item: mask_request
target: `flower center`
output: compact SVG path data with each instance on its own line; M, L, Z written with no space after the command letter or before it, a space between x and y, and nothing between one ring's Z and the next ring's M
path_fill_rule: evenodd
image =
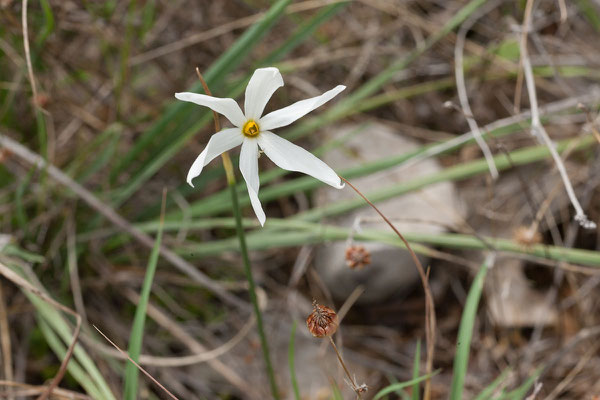
M253 120L248 120L244 125L242 131L245 136L250 137L254 137L258 135L260 131L259 132L259 127L257 123Z

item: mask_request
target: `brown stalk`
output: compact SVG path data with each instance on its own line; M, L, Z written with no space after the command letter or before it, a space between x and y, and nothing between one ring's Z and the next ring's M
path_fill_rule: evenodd
M362 397L358 386L355 382L354 378L352 377L341 356L334 341L331 336L327 336L337 356L339 361L343 368L355 393L356 393L358 399L362 399Z
M228 183L231 184L235 183L235 177L233 174L233 166L228 152L222 152L221 156L226 174ZM209 88L198 67L196 67L196 72L206 94L212 97L212 93ZM219 115L215 110L212 110L215 129L215 133L221 131L219 119Z
M0 346L2 354L2 360L4 367L4 378L9 381L13 381L12 357L11 342L8 319L8 314L5 302L2 286L2 282L0 280ZM14 400L14 396L12 388L8 388L7 395L7 400Z
M173 399L180 400L174 395L167 389L142 367L129 356L126 352L121 349L104 334L99 328L94 325L92 325L104 338L106 340L116 349L132 363L143 373L153 382L158 386Z
M426 373L431 375L433 367L433 360L435 344L435 340L436 320L434 302L428 280L429 270L426 272L415 253L408 242L391 222L368 198L346 179L340 176L341 179L347 184L375 210L403 242L408 250L416 266L420 276L425 294L426 306L426 317L425 331L427 343L427 350ZM431 395L431 390L430 377L425 381L424 400L429 400Z

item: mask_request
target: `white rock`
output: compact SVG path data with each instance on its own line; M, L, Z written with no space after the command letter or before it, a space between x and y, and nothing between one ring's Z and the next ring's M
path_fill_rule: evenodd
M336 299L344 299L359 285L364 285L365 292L358 301L364 303L381 301L394 294L400 294L418 279L417 269L407 251L380 243L353 243L363 245L371 254L372 263L361 270L348 268L344 257L347 243L340 242L320 246L317 250L315 260L316 268ZM401 232L438 233L445 231L445 227L455 221L458 201L453 185L447 182L442 182L408 194L377 203L381 211L389 218ZM329 132L327 139L339 140L343 143L323 156L325 162L337 171L408 152L418 147L418 143L387 126L377 123L372 123L365 126L344 126ZM437 160L427 159L407 168L399 166L363 177L349 180L368 197L370 192L423 176L434 174L442 169ZM350 228L360 218L360 228L392 231L366 202L365 207L330 221L337 225ZM317 206L352 199L359 196L348 186L342 190L324 187L316 192L315 201ZM428 259L421 257L421 262L427 266Z

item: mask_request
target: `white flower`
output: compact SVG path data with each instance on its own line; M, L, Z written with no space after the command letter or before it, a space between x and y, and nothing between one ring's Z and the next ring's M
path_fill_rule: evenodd
M343 184L339 176L327 165L309 152L271 132L274 129L287 126L333 98L346 88L341 84L319 96L303 100L281 109L262 116L265 106L275 91L284 84L278 68L257 68L248 84L245 94L245 114L232 98L218 98L200 94L186 92L174 94L177 99L208 107L214 111L225 116L235 127L221 130L213 135L200 155L196 158L187 175L187 181L193 188L192 179L199 176L204 166L221 154L241 144L241 149L239 166L246 183L252 206L260 223L264 225L266 217L258 198L259 186L258 163L259 147L275 164L284 169L308 174L336 188L343 188Z

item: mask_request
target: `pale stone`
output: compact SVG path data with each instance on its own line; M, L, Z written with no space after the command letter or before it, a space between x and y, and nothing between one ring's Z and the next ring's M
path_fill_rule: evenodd
M418 279L418 273L410 254L405 250L385 244L370 242L361 243L354 240L353 244L362 244L371 254L372 263L362 269L349 269L344 258L348 242L338 242L319 246L316 252L315 265L322 278L335 298L343 300L359 285L364 285L365 291L358 301L364 303L381 301L390 296L401 294ZM445 181L376 204L401 232L412 232L436 234L446 231L445 227L454 223L458 213L458 201L453 184ZM406 137L400 132L379 123L345 126L330 131L327 135L329 140L339 140L341 145L329 151L322 157L325 162L337 171L409 152L421 145L414 140ZM365 195L382 188L387 188L399 183L434 174L442 169L437 160L427 159L406 167L401 165L363 177L349 180ZM327 222L350 228L360 219L360 228L392 232L388 225L365 203L364 207ZM319 189L315 195L316 207L359 197L349 186L342 190L326 187ZM428 265L427 257L419 257L423 265Z

